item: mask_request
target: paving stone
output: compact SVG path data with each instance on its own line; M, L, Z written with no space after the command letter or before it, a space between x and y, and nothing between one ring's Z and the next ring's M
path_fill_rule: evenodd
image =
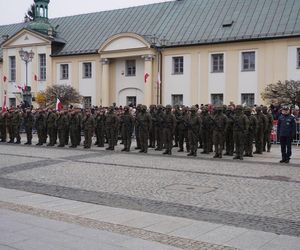
M282 235L279 235L279 236L267 243L259 249L264 250L281 250L285 249L292 250L299 250L300 248L300 238L298 237L294 237Z

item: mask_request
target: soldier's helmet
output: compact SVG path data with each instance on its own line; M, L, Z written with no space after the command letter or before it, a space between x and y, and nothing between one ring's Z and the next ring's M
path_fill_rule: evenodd
M236 110L240 111L244 110L243 109L242 105L237 105L236 108Z
M249 113L253 112L251 111L253 110L249 107L245 107L245 108L244 112Z
M268 107L267 106L263 106L262 109L263 111L267 111L268 109Z
M129 110L129 106L124 106L124 109L123 107L124 111L128 111Z
M217 111L223 111L223 106L216 106L214 109Z
M162 110L163 108L163 106L159 104L158 106L157 104L157 109Z
M261 107L256 107L256 112L258 112L262 111Z
M166 108L166 110L172 110L172 106L171 105L167 105Z
M147 109L147 106L146 105L142 105L141 109L144 111L148 110Z
M197 111L197 107L193 105L192 107L191 105L190 111L195 112Z

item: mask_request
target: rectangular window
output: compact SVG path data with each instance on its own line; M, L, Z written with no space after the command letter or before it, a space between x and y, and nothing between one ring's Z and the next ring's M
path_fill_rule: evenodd
M173 57L173 74L183 74L184 72L184 58L182 57Z
M300 69L300 48L297 48L297 68Z
M88 97L83 97L83 105L85 109L87 108L91 108L92 104L92 100L91 96L86 96Z
M126 76L136 76L136 61L134 60L126 60Z
M60 79L63 80L67 80L69 77L69 65L67 64L61 64L60 67Z
M92 63L90 62L85 62L87 63L83 63L83 78L92 78Z
M242 71L255 71L255 52L242 52Z
M241 102L242 104L247 106L249 107L253 107L255 103L255 94L251 93L243 93L245 94L241 94Z
M223 105L223 94L211 94L211 104L214 105Z
M9 98L9 107L16 107L16 98Z
M46 79L46 54L39 54L39 80L41 81L45 81Z
M9 56L9 81L13 81L12 82L16 81L16 60L15 56Z
M212 67L212 71L213 73L217 73L224 72L224 54L213 54L211 55Z
M181 105L179 106L183 105L183 95L172 95L172 104L173 106L177 105Z
M126 99L127 106L131 106L130 107L136 106L137 98L136 96L127 96Z

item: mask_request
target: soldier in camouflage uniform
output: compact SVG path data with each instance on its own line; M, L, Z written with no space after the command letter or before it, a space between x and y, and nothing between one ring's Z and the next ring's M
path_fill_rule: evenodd
M92 115L90 110L87 110L82 124L84 132L84 148L87 149L91 148L93 133L94 135L95 125L95 121L93 116Z
M190 153L186 156L192 156L196 157L197 155L198 141L199 137L199 133L201 125L201 120L200 116L197 115L197 110L196 106L192 106L190 110L191 113L190 114L186 122L186 126L188 129L188 139L190 147Z
M255 136L257 132L257 120L255 116L251 114L252 110L250 107L246 108L244 112L247 117L248 117L249 121L249 128L246 135L245 142L245 152L244 156L247 157L253 157L253 143Z
M109 107L108 112L106 115L105 122L106 135L108 140L108 144L109 144L108 148L105 149L107 150L114 150L115 144L115 140L117 131L119 126L118 122L118 118L114 111L114 107L110 106L112 107Z
M188 129L187 124L189 119L189 115L188 108L183 106L181 115L177 117L177 123L179 139L179 148L178 152L183 152L184 150L184 142L186 142L186 149L188 153L190 151L190 147L188 137Z
M49 144L48 142L47 146L54 146L56 142L57 135L56 124L56 115L51 108L50 110L49 108L48 112L46 124L47 124L47 131L49 138Z
M79 145L78 138L78 133L80 133L78 129L79 125L79 120L78 115L77 115L75 110L72 110L71 113L69 120L69 131L71 143L70 148L75 148Z
M32 143L32 131L34 123L34 117L30 109L28 109L24 114L24 122L25 130L27 138L27 143L26 141L25 145L31 145Z
M69 143L69 125L65 128L65 145L68 145ZM65 117L67 120L67 124L69 124L70 115L71 111L71 110L68 111L67 109L64 113Z
M233 118L234 110L232 106L228 106L225 112L226 115L228 119L227 120L227 127L225 135L225 149L226 151L224 155L233 156L234 148L233 131Z
M202 132L203 148L203 152L200 153L204 154L209 154L211 150L212 142L212 120L211 116L208 111L208 108L206 107L205 106L202 110L201 116L202 120Z
M96 126L95 131L97 139L96 138L97 146L98 147L104 147L104 138L105 132L104 134L105 128L105 115L103 111L99 110L98 110L95 118Z
M151 148L155 148L156 137L155 134L156 134L155 131L155 126L152 126L152 127L149 133L149 147ZM155 121L156 105L150 105L150 112L149 112L152 119L152 122L154 125Z
M14 135L13 131L12 120L13 116L14 108L10 108L7 113L7 123L6 121L8 136L9 136L9 140L8 143L13 143L14 141Z
M136 121L137 127L139 128L140 140L140 144L141 150L138 152L143 153L147 153L148 151L148 146L149 132L152 127L152 119L149 113L147 113L147 106L143 105L142 104L141 111L138 115L137 114Z
M130 151L132 136L133 131L134 127L134 120L133 116L129 113L129 107L127 106L124 107L124 112L121 116L120 118L121 132L122 139L124 144L124 148L121 150L124 151L128 152Z
M227 124L228 124L226 115L223 112L223 107L220 106L215 108L215 114L213 118L213 141L215 148L215 153L214 158L222 158L222 155L225 138L225 134L227 129Z
M81 110L79 109L76 110L76 115L78 119L77 137L77 145L80 145L81 141L82 124L83 119L83 115Z
M235 113L233 119L234 119L233 128L233 136L235 145L236 155L233 159L238 159L243 160L245 137L249 128L249 121L247 117L243 112L243 107L239 104L236 108Z
M41 109L39 109L36 115L35 123L35 127L37 131L38 139L38 143L35 145L39 146L44 145L42 144L46 142L45 141L46 119L46 115L45 115L43 110Z
M135 149L141 149L140 136L140 128L138 123L135 123L135 129L136 145L137 145ZM142 105L140 104L138 104L136 108L136 111L135 118L137 118L141 112Z
M7 118L6 111L0 111L0 136L1 142L6 142L7 137L6 128Z
M263 142L264 134L266 127L266 119L262 111L261 107L257 107L256 109L257 127L257 132L255 138L255 146L256 150L255 150L254 154L262 154L263 150Z
M154 133L156 134L157 146L155 150L156 151L162 151L163 147L163 141L164 137L163 132L163 124L164 116L163 107L162 105L158 105L157 107L157 111L156 111L154 123L155 129L156 132Z
M68 128L68 118L66 117L66 113L64 111L60 111L56 119L56 126L58 133L59 143L58 147L65 147L66 143L66 134L68 130L69 129L65 129Z
M166 150L165 151L163 154L167 154L171 155L172 154L173 140L173 136L175 132L176 126L176 119L174 115L172 113L172 109L171 105L167 105L166 108L164 119L164 142Z
M174 147L178 147L179 145L179 133L177 125L178 125L177 122L178 118L182 115L181 114L180 106L178 105L175 106L174 114L176 121L176 125L174 135L174 143L175 141Z
M20 129L22 121L22 116L19 110L15 110L13 114L12 113L12 118L11 123L12 121L13 135L13 140L16 139L16 144L20 144L21 142Z
M271 138L270 138L273 127L273 116L268 111L268 109L265 105L262 110L264 115L265 115L266 121L266 128L264 134L263 147L263 151L265 151L270 152L271 148ZM266 148L267 146L267 150Z

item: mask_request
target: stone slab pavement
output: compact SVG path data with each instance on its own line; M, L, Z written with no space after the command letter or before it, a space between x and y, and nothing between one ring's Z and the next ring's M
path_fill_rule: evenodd
M109 249L156 249L163 250L171 249L245 249L277 250L300 250L300 238L296 237L246 229L242 227L236 227L169 216L160 215L125 209L116 208L69 200L44 195L9 189L0 188L0 249Z

